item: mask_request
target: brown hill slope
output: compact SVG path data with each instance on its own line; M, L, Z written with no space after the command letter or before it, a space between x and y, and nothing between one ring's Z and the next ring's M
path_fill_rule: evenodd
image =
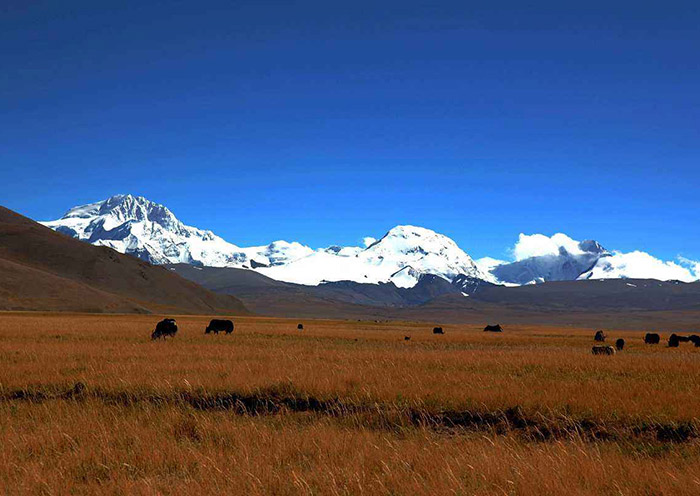
M0 207L0 310L30 310L108 312L175 312L179 313L244 314L249 313L242 303L233 296L214 293L162 267L154 266L104 247L95 247L53 231L4 207Z

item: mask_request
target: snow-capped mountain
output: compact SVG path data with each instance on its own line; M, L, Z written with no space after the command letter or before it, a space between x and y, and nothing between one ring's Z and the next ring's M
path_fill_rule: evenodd
M675 280L690 282L700 279L700 263L679 257L677 261L663 261L647 253L639 251L624 253L617 251L608 251L595 241L589 240L579 242L561 233L549 237L539 234L527 235L522 233L511 252L515 260L508 262L487 257L475 261L481 270L489 276L488 281L508 285L521 285L552 281L584 279L655 279L665 281Z
M257 269L258 271L274 279L311 285L316 285L320 283L346 280L369 283L392 282L398 287L414 287L423 274L437 275L449 281L461 274L479 278L485 278L472 259L449 238L428 229L414 226L396 226L380 239L365 248L353 247L325 249L317 251L310 255L281 266Z
M279 280L312 285L328 282L345 280L370 283L393 282L399 287L413 287L425 273L451 280L461 274L476 277L483 277L473 260L449 238L428 229L411 226L396 226L380 239L366 238L370 243L368 247L343 247L337 246L316 250L296 242L276 241L266 246L240 247L226 241L212 233L183 224L165 207L141 197L129 195L117 195L106 200L72 208L61 219L42 223L52 229L96 245L106 246L156 264L171 264L184 263L203 266L249 268Z
M117 195L106 200L71 208L61 219L42 223L50 228L95 245L107 246L155 264L187 264L199 266L244 268L254 270L277 280L309 285L318 285L326 282L351 281L362 283L391 283L400 288L413 288L420 282L437 277L465 287L463 293L479 286L478 281L515 286L550 281L586 279L635 278L652 278L663 280L693 281L700 279L700 263L682 259L666 262L642 252L621 253L606 251L596 240L577 241L561 233L550 236L521 234L511 253L513 260L505 261L487 257L475 261L448 237L425 228L407 225L394 227L378 240L372 237L363 238L364 246L332 246L315 250L297 242L277 241L263 246L241 247L226 241L213 233L183 224L166 207L143 198L130 195Z
M130 195L116 195L106 200L71 208L61 219L42 223L55 230L95 245L107 246L123 253L130 254L154 264L168 264L183 263L216 267L239 267L250 266L253 259L258 264L269 266L284 264L312 253L311 249L300 244L277 241L265 246L241 248L226 241L211 232L184 225L166 207L143 198Z
M527 253L528 257L509 263L490 259L480 262L484 265L490 265L488 272L499 282L507 284L521 285L552 281L558 281L575 280L595 266L599 259L610 254L597 242L592 240L577 242L562 234L558 234L548 239L553 242L554 246L548 246L544 252ZM521 235L521 244L523 239L526 235Z

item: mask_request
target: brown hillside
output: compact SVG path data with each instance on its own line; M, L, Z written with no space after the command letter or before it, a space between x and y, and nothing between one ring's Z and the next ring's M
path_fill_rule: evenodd
M0 310L38 310L104 312L167 312L241 315L249 313L240 301L233 296L214 293L162 267L154 266L132 257L120 254L109 248L92 246L53 231L4 207L0 207Z

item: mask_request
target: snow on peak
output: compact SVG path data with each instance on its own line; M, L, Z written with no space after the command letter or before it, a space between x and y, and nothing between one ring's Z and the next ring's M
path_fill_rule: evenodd
M371 264L379 266L387 264L402 268L409 265L415 270L440 276L451 281L455 277L460 274L474 277L482 276L474 261L450 238L429 229L410 225L400 225L391 229L379 240L368 246L361 255Z
M315 251L309 247L296 242L288 242L283 240L273 241L270 245L246 248L240 248L240 251L246 255L251 261L252 265L261 266L279 266L312 254Z
M141 197L119 194L105 200L72 208L63 216L62 220L69 219L92 219L99 217L104 221L103 227L108 230L129 221L136 222L151 222L156 223L166 228L179 227L182 226L169 209L162 205L153 202Z
M275 279L291 282L314 285L326 282L349 280L368 283L393 282L400 287L413 287L418 281L421 274L431 274L439 276L450 281L460 274L475 277L484 277L472 259L458 247L454 241L443 235L429 229L413 226L396 226L387 232L381 239L373 241L364 249L357 247L342 247L334 246L321 250L283 266L258 269L264 274Z
M270 265L286 262L312 252L310 248L294 243L279 241L266 246L241 249L208 231L185 225L166 207L142 197L127 194L113 196L105 200L76 207L70 210L59 220L44 223L48 227L96 245L108 246L120 252L130 254L155 264L182 263L219 267L246 267L255 259L259 264Z

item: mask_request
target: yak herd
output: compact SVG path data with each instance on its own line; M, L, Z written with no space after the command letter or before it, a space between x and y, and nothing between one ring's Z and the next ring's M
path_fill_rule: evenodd
M176 320L171 318L166 318L157 323L155 330L151 334L152 340L170 337L174 337L178 330ZM205 329L205 334L213 333L217 335L220 331L226 334L231 334L234 330L234 323L230 320L216 319L212 319L209 324ZM484 329L485 332L503 332L501 325L487 325ZM433 334L444 334L443 327L434 327ZM300 322L297 326L297 330L304 330L304 325ZM405 341L409 341L411 336L405 336Z
M178 331L176 319L166 318L157 323L155 330L152 332L151 336L152 340L160 339L161 338L174 337ZM217 334L221 332L228 334L232 333L234 329L234 323L230 320L212 319L205 329L205 334L209 334L212 333Z
M174 337L178 331L177 320L170 318L166 318L157 323L155 330L150 334L153 341L161 338ZM212 319L203 332L206 334L217 334L221 333L230 334L234 332L234 324L231 320L225 319ZM592 348L592 354L597 355L614 355L616 352L623 351L625 347L625 339L619 338L615 341L614 346L608 345L594 345ZM695 347L700 347L700 336L696 335L684 336L673 333L668 340L668 347L673 348L679 347L681 343L692 342ZM647 333L644 338L644 343L652 345L659 344L661 340L659 333ZM594 341L600 343L604 343L608 337L601 329L594 334ZM484 328L484 332L503 332L503 328L498 325L488 325ZM442 327L433 327L433 334L443 335L444 331ZM298 331L305 328L300 322L297 326ZM405 336L404 340L409 341L411 336Z
M616 340L615 347L607 345L594 345L591 352L595 355L612 355L619 351L623 351L625 344L625 340L621 338ZM668 340L668 347L673 348L679 347L680 343L687 342L692 342L695 347L700 347L700 336L696 335L686 336L682 336L672 333ZM647 333L644 338L644 343L653 345L661 342L661 336L657 333ZM594 341L599 342L605 342L607 335L601 330L595 332Z
M166 318L157 323L155 330L151 333L151 339L156 340L162 338L165 340L168 337L174 337L178 331L178 328L176 320L171 318ZM233 333L234 329L234 325L233 321L226 319L212 319L205 329L204 333L208 334L212 333L217 335L221 332L227 334ZM298 330L303 330L303 324L299 323L297 327Z

